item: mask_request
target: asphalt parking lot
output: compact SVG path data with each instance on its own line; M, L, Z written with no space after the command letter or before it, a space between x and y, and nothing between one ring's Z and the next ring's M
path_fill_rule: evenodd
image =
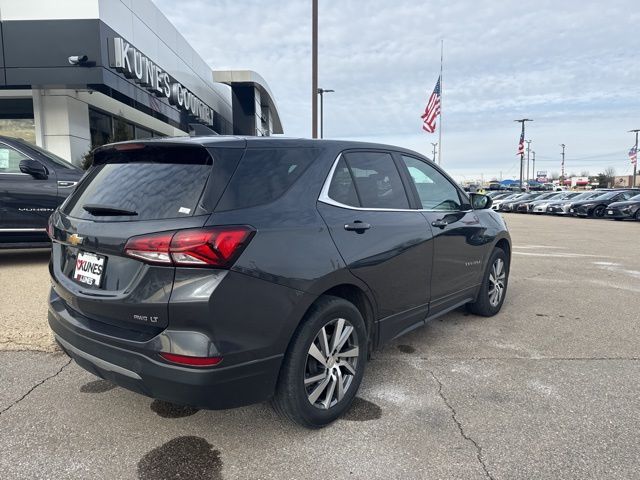
M341 478L392 479L566 479L640 478L637 453L640 446L640 259L640 223L513 215L506 216L513 238L512 273L503 312L492 318L474 317L459 309L377 352L368 367L359 396L346 418L321 431L307 431L280 420L266 404L226 411L199 411L158 402L116 387L85 372L53 348L46 324L47 252L0 252L0 476L4 479L24 478L261 479Z

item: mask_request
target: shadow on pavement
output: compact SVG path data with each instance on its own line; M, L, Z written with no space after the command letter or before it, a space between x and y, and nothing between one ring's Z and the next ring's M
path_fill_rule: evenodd
M0 249L0 266L17 266L41 264L45 264L49 261L51 250L48 248L40 248L38 249Z

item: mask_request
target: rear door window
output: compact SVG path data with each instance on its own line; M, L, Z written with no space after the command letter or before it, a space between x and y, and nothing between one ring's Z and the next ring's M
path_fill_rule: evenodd
M141 220L160 220L194 215L212 169L212 160L206 149L192 149L159 148L144 152L123 152L113 155L104 163L97 163L64 207L64 213L76 218L106 221ZM131 212L118 215L119 211Z
M343 155L346 162L343 166L339 164L334 175L330 189L329 196L335 200L341 201L331 196L333 191L335 195L339 191L348 201L353 202L353 194L350 190L345 172L345 166L349 170L361 208L409 209L409 201L400 176L391 154L383 152L349 152ZM353 203L345 203L349 205Z

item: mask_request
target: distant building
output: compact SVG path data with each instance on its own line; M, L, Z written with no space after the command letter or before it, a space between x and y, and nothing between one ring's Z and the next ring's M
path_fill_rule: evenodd
M628 175L624 176L618 176L614 177L614 183L613 187L631 187L633 184L633 175ZM640 175L637 175L635 185L640 187Z

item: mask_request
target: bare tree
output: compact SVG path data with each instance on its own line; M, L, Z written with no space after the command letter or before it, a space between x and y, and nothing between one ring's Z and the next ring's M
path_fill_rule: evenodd
M590 176L590 172L587 170L582 170L580 174L581 177L588 177Z
M552 173L551 171L550 178L551 180L555 180L559 179L559 173L557 171L553 171Z
M604 171L604 175L606 179L607 183L607 186L613 186L616 172L615 173L615 168L611 167L607 167Z

